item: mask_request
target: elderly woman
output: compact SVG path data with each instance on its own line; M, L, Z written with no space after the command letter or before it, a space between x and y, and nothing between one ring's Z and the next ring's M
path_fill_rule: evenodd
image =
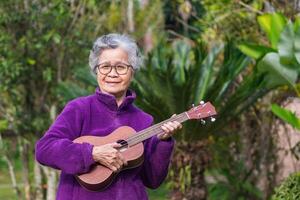
M137 46L133 39L125 35L115 34L109 34L101 37L96 40L90 53L89 62L92 71L96 74L99 87L96 89L95 93L89 96L77 98L69 102L43 137L36 143L36 159L42 164L61 170L60 180L57 195L57 199L66 200L72 200L76 199L81 200L100 200L139 200L148 199L145 187L153 188L157 188L165 178L168 172L168 168L174 144L174 141L171 136L183 126L176 121L167 123L160 127L164 130L163 134L150 138L144 142L144 163L138 167L121 171L111 185L102 191L96 192L89 191L82 187L76 180L74 175L88 172L93 164L98 163L107 167L114 171L119 171L122 166L127 164L126 161L118 151L119 143L112 143L100 146L94 146L88 143L77 144L71 141L83 135L106 136L121 126L130 126L138 132L152 125L153 121L153 117L135 106L133 103L136 97L134 91L128 89L136 70L140 67L142 60Z

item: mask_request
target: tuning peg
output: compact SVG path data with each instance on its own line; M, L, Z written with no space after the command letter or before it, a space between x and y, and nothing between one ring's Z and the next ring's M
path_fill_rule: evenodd
M203 105L205 102L201 100L199 103L201 104L199 105Z
M195 104L192 104L192 107L195 107Z
M216 118L212 117L210 118L211 122L217 121L216 120Z
M200 121L202 125L205 125L206 123L206 121L202 119Z

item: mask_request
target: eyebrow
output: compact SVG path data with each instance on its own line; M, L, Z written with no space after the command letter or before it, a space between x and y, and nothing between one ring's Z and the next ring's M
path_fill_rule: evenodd
M129 63L121 62L122 61L118 61L114 64L120 64L131 65ZM112 64L108 61L101 63L97 64L99 65L108 64Z

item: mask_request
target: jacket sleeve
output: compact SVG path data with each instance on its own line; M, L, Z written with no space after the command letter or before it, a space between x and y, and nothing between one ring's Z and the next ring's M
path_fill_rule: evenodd
M144 155L145 157L141 172L141 175L144 185L152 189L159 187L166 177L168 173L168 170L175 142L173 138L163 141L157 138L157 136L153 136L144 142Z
M80 136L81 129L81 125L83 121L83 115L75 101L71 101L66 105L64 109L42 138L36 143L36 152L35 152L37 161L44 165L46 165L56 169L59 169L69 174L78 174L87 172L94 161L92 157L92 150L93 146L87 143L79 144L71 142L76 138Z

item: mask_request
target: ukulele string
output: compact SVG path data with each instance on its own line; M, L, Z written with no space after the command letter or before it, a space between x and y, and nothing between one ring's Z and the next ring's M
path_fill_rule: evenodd
M129 142L135 144L140 142L146 139L152 137L150 136L156 135L160 133L164 132L162 128L161 127L162 124L167 123L165 122L172 120L170 119L169 119L155 125L151 128L145 129L147 130L142 131L142 133L135 135L129 140ZM173 120L180 120L180 122L184 121L182 116L180 116L176 118L174 116Z
M162 131L161 126L163 124L171 120L171 119L175 121L175 120L179 120L181 123L182 118L187 116L183 116L181 115L185 113L180 113L182 114L177 115L172 118L170 118L154 125L148 128L141 131L140 130L140 134L137 134L130 137L126 140L123 140L118 143L122 145L119 148L127 147L130 143L137 143L144 140L144 138L147 138L150 132L151 133L159 131ZM158 134L157 132L155 135Z
M163 121L148 128L140 132L140 134L135 135L128 138L126 141L121 141L124 142L120 144L122 145L120 148L124 147L131 143L133 143L134 144L144 140L145 139L150 135L151 137L151 134L156 135L160 133L158 132L163 132L163 130L161 127L163 124L169 121L174 121L179 120L177 121L183 122L187 117L185 113L182 113L173 117Z

